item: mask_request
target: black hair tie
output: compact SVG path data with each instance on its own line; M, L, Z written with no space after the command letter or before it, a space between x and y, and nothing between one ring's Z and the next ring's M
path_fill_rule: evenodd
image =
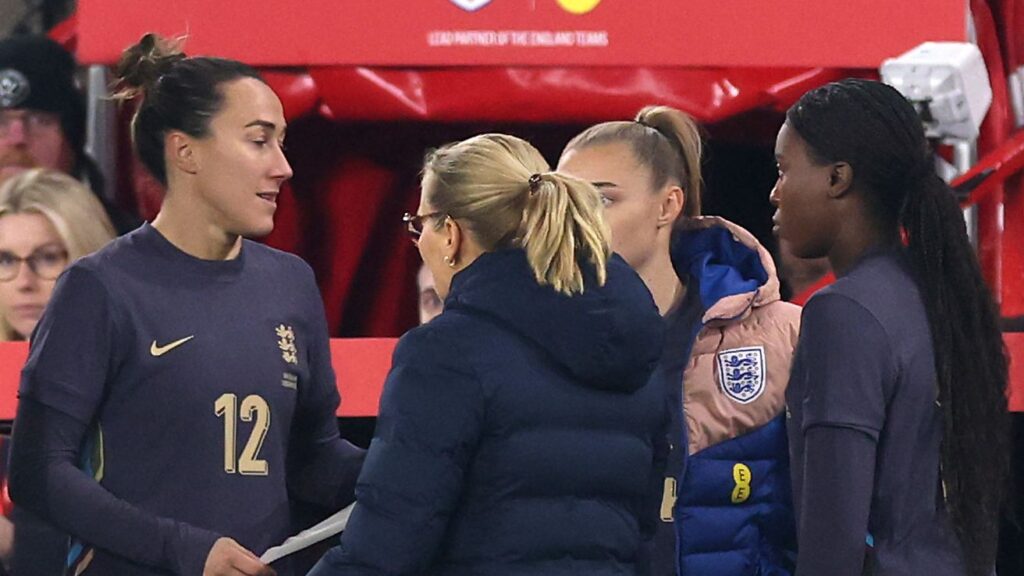
M542 182L542 176L538 173L534 173L536 174L531 175L528 180L530 193L532 195L538 191L540 186Z

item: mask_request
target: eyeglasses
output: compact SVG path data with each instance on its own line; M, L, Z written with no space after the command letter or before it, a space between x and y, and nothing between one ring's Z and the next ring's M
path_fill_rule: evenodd
M408 234L413 243L417 243L422 235L423 231L423 224L426 219L441 216L448 216L443 212L436 212L420 215L413 215L407 212L403 216L402 221L406 226Z
M60 116L54 113L34 110L5 110L0 113L0 137L7 138L13 128L15 122L20 121L26 134L31 135L41 134L55 129L60 126Z
M0 251L0 282L7 282L15 279L19 274L22 262L27 264L30 270L40 278L46 280L55 280L63 271L66 267L68 262L68 253L61 249L41 249L24 258L5 251Z

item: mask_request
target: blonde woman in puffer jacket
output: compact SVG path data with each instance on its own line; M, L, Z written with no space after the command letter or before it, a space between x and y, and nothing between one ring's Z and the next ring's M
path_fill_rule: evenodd
M701 136L695 121L680 111L660 105L643 108L633 121L605 122L587 129L570 141L562 154L558 169L591 182L601 191L607 220L612 230L612 247L642 276L666 323L667 337L661 363L654 377L674 395L675 410L669 441L673 448L666 475L661 510L661 529L650 547L652 575L787 576L792 574L796 551L785 422L785 390L799 330L800 307L781 301L777 273L771 257L749 232L723 219L700 216Z

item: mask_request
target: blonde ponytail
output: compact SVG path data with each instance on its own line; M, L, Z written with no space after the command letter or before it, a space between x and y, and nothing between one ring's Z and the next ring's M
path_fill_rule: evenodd
M607 261L610 256L610 232L605 222L599 193L592 185L576 178L552 172L540 153L525 140L502 134L484 134L456 143L447 145L429 154L425 162L424 177L430 175L430 187L423 189L428 201L436 211L447 214L465 226L485 251L514 247L524 249L538 284L551 286L560 293L570 295L584 292L584 274L580 266L585 263L593 267L599 285L605 282Z
M584 289L584 279L579 263L583 261L588 262L595 269L598 284L603 285L606 280L606 265L611 253L609 242L610 233L604 219L599 194L590 183L558 172L538 175L537 184L532 186L524 213L520 238L538 283L550 285L557 291L566 294L582 293Z

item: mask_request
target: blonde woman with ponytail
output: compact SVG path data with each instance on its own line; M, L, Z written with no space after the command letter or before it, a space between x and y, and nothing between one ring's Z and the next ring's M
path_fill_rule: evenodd
M653 300L636 274L611 250L599 194L589 183L550 170L540 154L522 139L487 133L434 151L425 161L419 210L404 219L445 305L440 316L406 334L398 344L383 395L376 432L357 490L357 505L339 545L327 553L311 574L467 575L558 574L634 574L646 567L644 539L652 536L666 447L663 442L668 419L667 393L648 381L661 352L663 332Z
M607 122L588 128L568 143L559 162L559 170L592 182L600 191L612 234L612 246L645 280L668 328L662 358L654 378L673 398L670 444L674 447L666 469L652 569L654 575L778 576L791 574L795 549L784 410L786 386L799 327L799 308L780 301L779 283L771 257L749 232L723 219L700 216L702 138L697 124L683 112L661 105L643 108L633 121Z

